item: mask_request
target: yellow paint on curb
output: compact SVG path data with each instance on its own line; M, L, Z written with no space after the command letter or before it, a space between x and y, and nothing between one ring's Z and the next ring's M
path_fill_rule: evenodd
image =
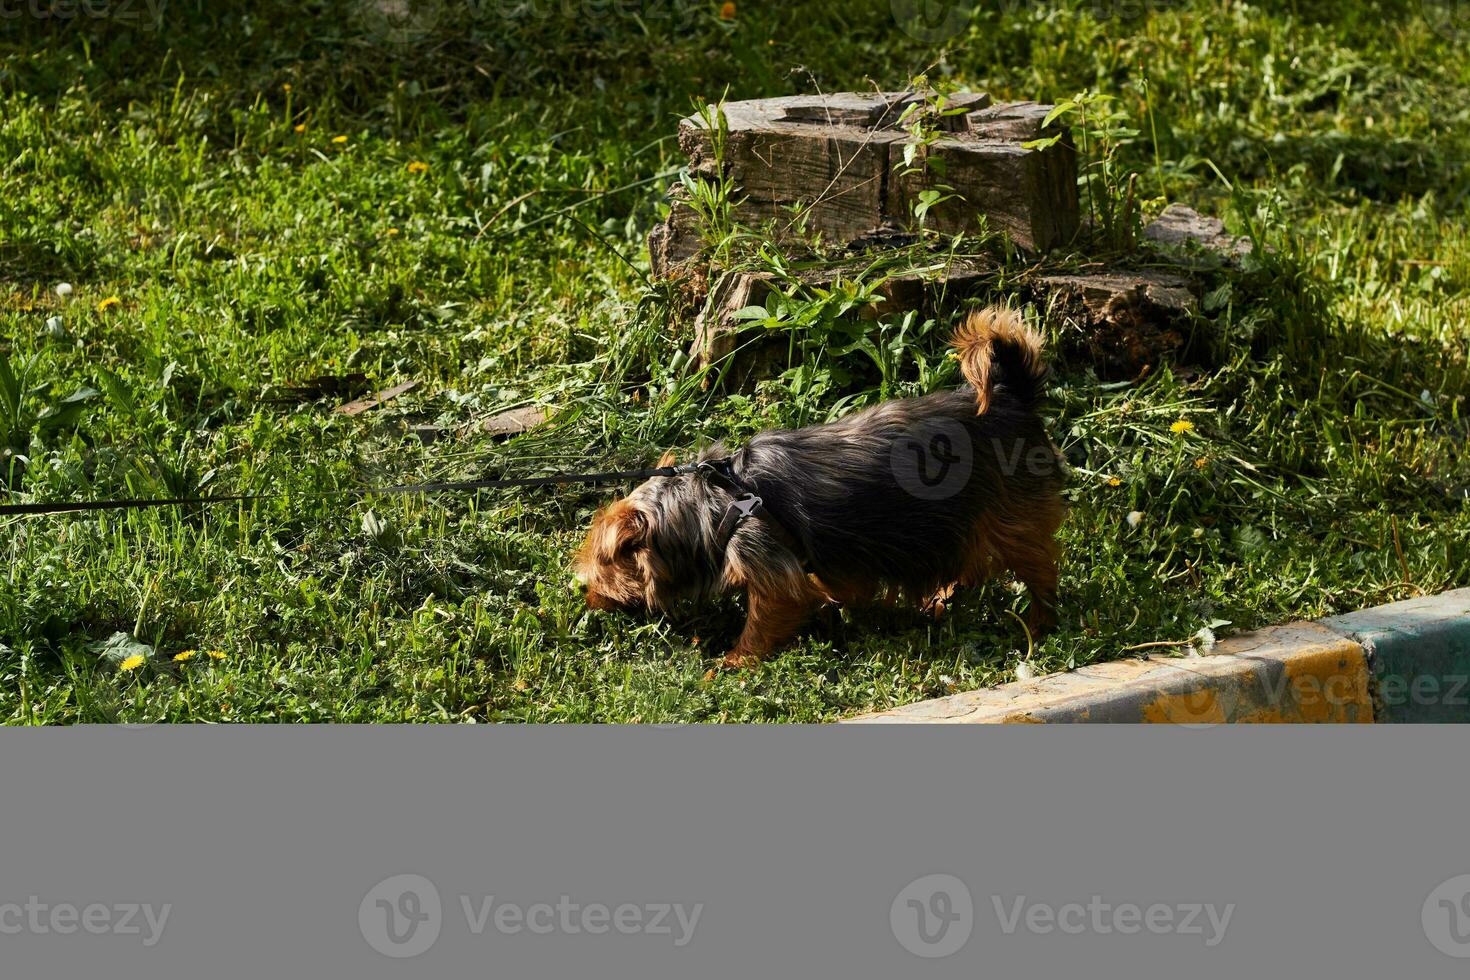
M1366 655L1357 643L1314 623L1299 622L1248 633L1222 641L1209 656L1117 661L983 691L969 692L848 719L858 723L965 723L1110 722L1167 723L1201 728L1226 723L1333 723L1372 722L1373 712Z

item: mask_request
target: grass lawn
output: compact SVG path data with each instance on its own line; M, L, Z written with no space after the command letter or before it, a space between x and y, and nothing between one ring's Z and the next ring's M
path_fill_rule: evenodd
M1470 583L1470 324L1470 18L1453 4L992 4L949 42L923 42L897 30L887 4L725 4L692 2L476 4L402 31L382 31L351 5L173 2L155 20L15 17L0 22L0 346L15 377L0 396L0 448L13 501L207 493L278 493L273 499L216 508L21 520L0 524L0 718L12 724L185 721L814 721L1013 680L1022 660L1036 674L1117 657L1128 646L1330 613ZM700 383L682 356L690 330L669 290L647 282L646 235L683 160L671 137L693 101L902 86L921 73L933 84L1043 101L1103 92L1139 135L1118 138L1114 167L1135 172L1145 214L1184 201L1258 238L1257 258L1212 290L1197 327L1214 352L1208 369L1159 367L1134 380L1101 380L1083 363L1060 361L1045 412L1072 467L1059 630L1031 649L1015 616L1026 600L1005 582L971 592L937 624L902 612L846 612L758 671L711 673L742 623L734 600L671 622L589 613L570 585L570 556L605 491L578 489L366 498L325 492L367 485L652 463L659 452L832 417L857 405L950 383L941 345L949 322L911 323L882 372L824 342L840 334L898 338L902 317L862 323L828 296L797 299L786 312L797 357L786 374L742 393ZM532 403L554 414L544 429L506 441L474 430L484 416ZM350 417L331 410L356 395L409 381L419 385L383 408ZM1055 261L1082 263L1099 247L1082 241Z

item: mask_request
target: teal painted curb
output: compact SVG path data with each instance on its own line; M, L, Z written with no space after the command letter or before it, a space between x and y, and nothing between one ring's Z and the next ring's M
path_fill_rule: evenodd
M1392 723L1470 723L1470 587L1318 620L1322 625L1359 643L1367 654L1376 721Z

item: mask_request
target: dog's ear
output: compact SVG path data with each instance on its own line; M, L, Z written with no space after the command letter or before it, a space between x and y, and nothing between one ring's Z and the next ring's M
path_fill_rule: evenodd
M593 530L588 540L589 554L595 555L601 562L606 563L622 557L641 544L647 535L647 521L645 516L625 499L620 499L603 508L595 518Z
M674 450L668 450L659 459L657 465L663 467L674 465L676 461Z
M647 519L643 513L631 505L625 505L616 509L612 515L611 553L616 557L623 557L642 545L647 535Z

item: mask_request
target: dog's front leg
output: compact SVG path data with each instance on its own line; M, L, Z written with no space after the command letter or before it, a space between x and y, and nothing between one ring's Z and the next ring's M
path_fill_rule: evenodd
M789 641L801 627L817 604L819 597L809 590L778 591L753 585L747 589L747 619L742 633L734 648L724 659L722 664L725 668L734 669L755 665Z

